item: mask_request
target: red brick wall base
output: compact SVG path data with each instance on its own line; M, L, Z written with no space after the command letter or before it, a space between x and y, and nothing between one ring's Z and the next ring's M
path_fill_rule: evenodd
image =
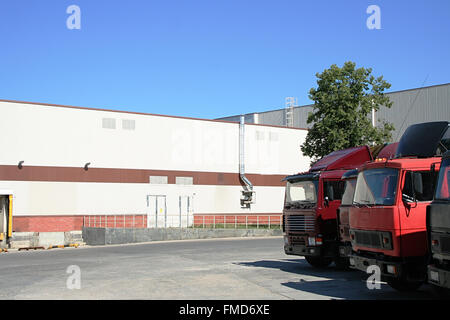
M84 226L88 227L109 228L147 228L147 215L69 215L65 216L61 215L53 216L17 216L13 217L13 232L58 232L81 231ZM258 226L269 225L273 226L282 224L281 214L276 214L253 214L249 215L231 214L194 214L194 225L197 227L202 226L206 227L217 226L233 227L233 225L239 225Z
M147 215L92 215L88 216L78 215L59 216L17 216L13 217L13 232L57 232L80 231L82 230L83 226L89 227L110 228L147 228Z
M13 232L65 232L72 231L81 230L83 225L83 216L14 216L13 219Z

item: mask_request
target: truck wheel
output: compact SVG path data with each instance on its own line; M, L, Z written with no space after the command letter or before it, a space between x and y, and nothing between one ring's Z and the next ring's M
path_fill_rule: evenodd
M336 268L339 270L351 270L350 267L349 258L339 257L334 260Z
M404 292L409 291L414 291L418 289L423 283L424 282L411 282L401 279L389 279L391 280L387 280L387 283L393 288L398 291Z
M431 285L433 293L435 294L437 298L445 300L449 300L450 298L450 289L434 285Z
M309 256L305 256L305 258L308 263L314 267L321 268L323 268L329 266L332 262L333 260L330 258L325 258L320 256L318 257Z

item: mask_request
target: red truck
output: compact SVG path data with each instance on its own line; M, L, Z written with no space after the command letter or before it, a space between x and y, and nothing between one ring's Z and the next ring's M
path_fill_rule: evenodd
M445 149L442 144L442 139L448 129L448 121L416 124L409 127L400 140L395 158L390 160L380 159L374 162L368 163L359 168L353 203L349 211L350 236L352 247L352 252L350 256L350 264L353 268L366 271L369 266L378 266L381 279L385 281L393 288L401 291L418 289L426 280L428 256L428 251L426 225L426 209L433 197L436 179L436 169L438 169L442 154Z
M337 219L336 212L341 203L345 183L341 178L346 171L357 168L367 161L373 160L370 148L366 146L362 146L333 152L316 162L308 172L289 176L283 180L287 181L283 215L284 249L286 254L304 256L307 262L313 266L318 267L327 266L339 257L338 252Z
M345 188L339 209L338 208L337 217L338 231L337 231L339 243L339 256L335 261L337 267L341 269L347 269L349 266L349 256L351 253L351 241L349 231L349 211L351 206L353 206L353 199L356 183L358 172L357 168L346 172L341 178L345 183ZM372 150L373 157L384 159L390 159L394 157L397 149L398 143L392 143L390 144L386 144Z

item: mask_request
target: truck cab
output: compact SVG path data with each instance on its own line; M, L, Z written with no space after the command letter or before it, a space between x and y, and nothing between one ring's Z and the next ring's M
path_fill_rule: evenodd
M438 293L442 293L448 296L450 288L450 152L446 152L443 157L441 165L434 199L428 208L427 215L428 245L431 252L430 263L428 266L428 282L433 285Z
M324 157L314 164L308 172L292 175L285 178L286 184L286 190L283 214L284 249L286 254L304 256L308 263L316 267L323 267L332 263L338 256L337 216L336 212L340 205L344 190L345 182L341 179L343 174L350 169L354 169L364 163L373 159L369 147L362 146L334 152Z
M393 288L401 291L414 290L421 286L426 280L428 255L426 220L426 210L433 197L436 179L436 169L438 169L442 154L446 147L442 144L443 138L448 130L448 122L433 122L419 124L411 126L406 130L399 143L395 158L390 160L381 160L366 164L359 168L353 203L349 211L350 236L352 247L350 258L351 267L364 271L370 266L378 266L381 274L381 279L386 281Z
M337 213L339 249L339 258L336 259L336 266L342 269L347 269L349 266L349 256L351 253L351 241L349 231L349 213L350 209L353 205L353 200L356 184L358 173L357 168L346 172L341 178L345 183L345 188L341 203ZM392 143L390 144L386 144L376 147L371 148L371 151L374 158L381 159L390 159L394 157L397 149L398 143Z

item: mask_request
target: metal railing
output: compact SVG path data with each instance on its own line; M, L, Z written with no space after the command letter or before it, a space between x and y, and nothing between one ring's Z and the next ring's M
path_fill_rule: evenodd
M106 228L147 228L147 215L141 215L91 215L83 217L83 227Z
M91 215L83 217L83 227L108 228L199 228L222 229L230 228L237 229L282 229L282 215L206 215L198 214L185 216L175 215L163 215L159 217L153 215L149 217L146 215L141 214L139 215Z
M282 215L195 215L193 227L196 228L204 228L219 229L223 228L246 229L260 229L282 229Z

